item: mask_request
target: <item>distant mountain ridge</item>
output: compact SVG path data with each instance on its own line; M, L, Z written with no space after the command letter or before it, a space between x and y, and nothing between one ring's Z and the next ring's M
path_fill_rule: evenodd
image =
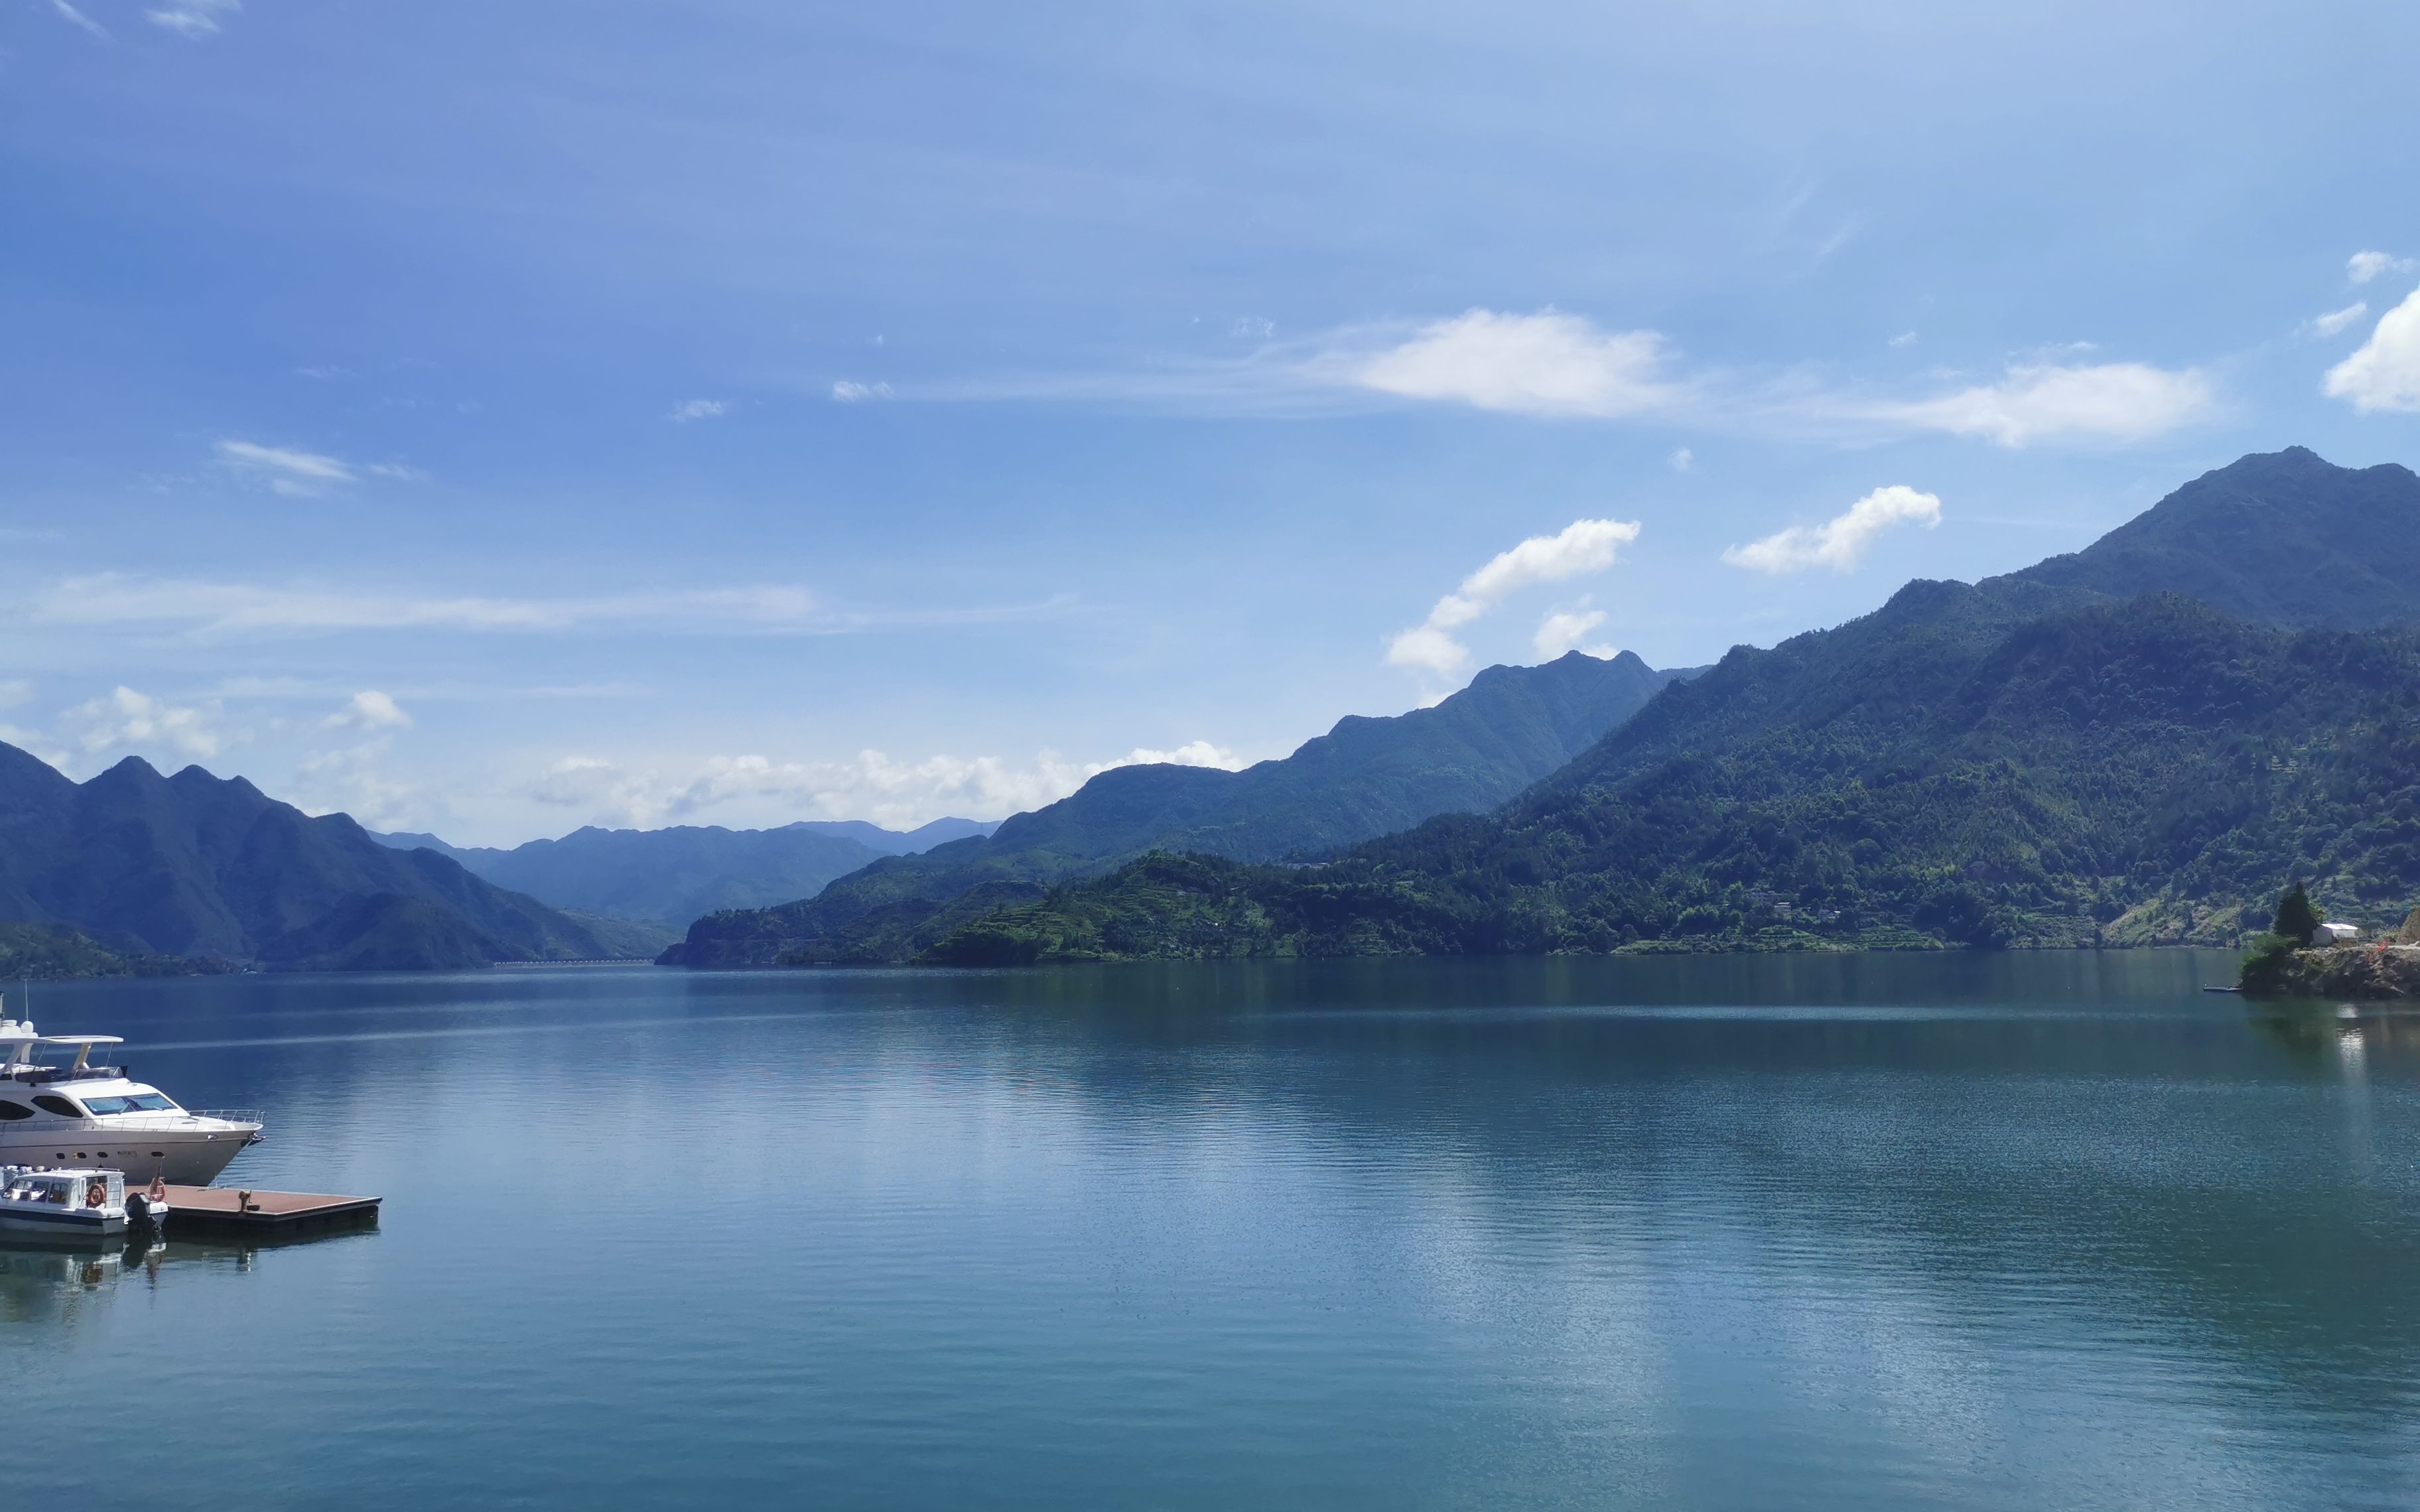
M397 850L427 848L447 856L485 879L562 908L661 926L677 934L694 918L719 910L755 907L813 894L833 879L881 858L987 833L995 824L946 817L908 832L891 831L861 821L806 821L766 830L734 830L719 826L673 826L651 830L609 830L589 825L557 840L536 840L513 848L453 847L430 834L396 833L372 837Z
M624 956L634 941L489 884L436 852L390 850L341 813L317 818L269 798L243 779L222 779L194 765L167 778L132 757L80 785L23 750L0 744L0 918L34 925L68 925L111 947L147 954L254 961L287 968L458 967L508 961Z
M706 917L663 960L700 965L734 964L784 958L884 959L948 930L951 918L998 903L1036 897L1051 883L1098 871L1150 849L1187 850L1258 862L1311 855L1407 827L1437 813L1491 810L1557 768L1643 706L1682 672L1655 671L1631 652L1603 659L1574 652L1541 667L1490 667L1438 705L1388 717L1349 717L1287 756L1237 772L1171 765L1129 765L1100 773L1071 797L1004 822L988 840L958 841L914 856L880 861L832 884L822 894L773 908Z
M2414 521L2415 480L2403 469L2339 470L2300 450L2244 460L2196 480L2087 550L1977 584L1913 581L1872 615L1761 650L1741 646L1491 816L1444 818L1356 847L1318 872L1271 871L1178 856L1149 856L1114 874L956 918L927 956L967 964L1132 956L1797 948L1823 945L2078 945L2234 941L2293 875L2343 918L2401 918L2420 886L2420 577L2398 576L2412 541L2381 538ZM2195 583L2223 607L2175 591Z

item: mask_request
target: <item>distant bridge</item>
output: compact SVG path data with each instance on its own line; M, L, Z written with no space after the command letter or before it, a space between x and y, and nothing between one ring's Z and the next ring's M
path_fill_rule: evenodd
M551 960L497 962L491 964L493 969L535 969L540 968L621 966L656 964L654 957L629 957L626 958L593 958Z

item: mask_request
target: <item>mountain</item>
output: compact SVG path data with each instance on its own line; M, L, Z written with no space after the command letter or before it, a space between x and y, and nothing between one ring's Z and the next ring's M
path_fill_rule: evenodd
M242 779L222 779L194 765L167 778L133 757L80 785L14 747L0 745L0 919L79 931L117 954L253 961L297 969L474 964L503 960L577 959L619 953L591 927L530 899L493 886L433 851L399 852L381 845L344 814L314 818L269 798Z
M2180 593L2241 617L2296 627L2364 628L2420 619L2420 475L2391 463L2358 471L2333 466L2304 447L2253 455L2195 480L2082 552L2049 559L2016 577L2049 585L2086 588L2120 598L2153 590Z
M998 903L1032 901L1052 882L1096 872L1150 850L1185 850L1255 862L1317 854L1406 827L1438 813L1489 810L1562 764L1636 712L1682 673L1652 670L1633 653L1604 660L1575 652L1542 667L1491 667L1436 706L1388 717L1349 717L1291 754L1238 772L1173 765L1127 765L1098 774L1069 798L1006 821L988 838L961 841L913 856L880 861L797 903L703 918L665 961L721 966L783 958L884 959L913 952L952 927L952 920Z
M680 929L702 915L721 910L759 907L813 894L835 878L879 859L943 841L984 835L994 825L950 817L904 834L860 822L803 822L775 829L737 831L718 826L680 826L641 831L584 827L558 840L539 840L510 849L453 847L428 834L394 834L372 837L396 849L429 849L449 856L490 883L533 896L558 908Z
M2085 552L1980 584L1915 581L1872 615L1762 651L1738 647L1706 673L1670 689L1570 764L1487 817L1451 816L1355 847L1320 869L1276 869L1162 854L1039 896L1002 897L902 943L965 963L1137 956L1790 948L1823 945L2068 945L2232 941L2257 925L2287 879L2301 874L2336 917L2375 923L2401 917L2420 889L2420 647L2407 585L2354 570L2370 536L2318 557L2300 544L2403 517L2412 476L2399 469L2342 470L2295 452L2245 460L2198 480ZM2172 591L2179 579L2198 580L2238 613ZM2312 573L2345 573L2349 592L2332 598ZM2386 627L2324 628L2330 619Z

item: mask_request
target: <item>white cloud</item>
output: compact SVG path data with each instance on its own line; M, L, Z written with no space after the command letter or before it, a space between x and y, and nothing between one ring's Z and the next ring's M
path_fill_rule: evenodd
M67 0L53 0L54 9L60 17L92 36L104 41L113 39L110 32Z
M1604 609L1584 609L1551 612L1544 619L1533 638L1533 646L1542 659L1552 660L1575 649L1605 660L1619 655L1618 648L1604 644L1583 644L1588 637L1607 620L1608 614Z
M1941 516L1938 497L1902 486L1889 486L1876 489L1855 501L1846 512L1817 527L1794 526L1747 545L1727 548L1721 558L1730 564L1775 575L1796 573L1820 565L1843 573L1854 569L1878 536L1900 524L1914 523L1931 529L1938 525Z
M1367 389L1414 398L1461 401L1484 409L1553 416L1621 417L1638 414L1668 406L1681 391L1665 379L1666 344L1654 332L1602 332L1585 318L1549 309L1533 315L1512 315L1475 308L1459 316L1425 326L1409 341L1368 359L1351 372L1351 380Z
M2334 336L2356 322L2367 314L2369 308L2366 301L2359 301L2350 306L2316 316L2308 322L2309 328L2316 335L2322 337Z
M392 745L390 737L379 737L342 748L310 752L300 763L292 800L308 813L345 812L368 828L389 830L423 827L429 820L430 810L416 786L389 778L380 766Z
M2347 271L2348 280L2354 285L2367 284L2381 276L2391 273L2409 273L2420 268L2420 263L2410 257L2397 257L2381 251L2366 250L2356 252L2348 259Z
M30 614L39 622L85 625L178 625L197 635L365 630L557 631L630 625L777 628L832 628L836 622L804 588L766 585L687 592L657 592L581 599L540 600L483 597L397 597L335 588L278 588L100 574L65 580L35 599Z
M888 382L877 382L870 385L849 380L840 380L831 386L830 396L834 402L854 403L875 400L888 400L896 396Z
M240 9L240 0L174 0L171 4L147 11L147 16L153 23L190 38L197 39L218 33L222 28L221 16Z
M214 702L192 705L173 705L120 685L111 694L70 709L62 717L68 738L89 756L122 748L167 748L193 758L207 759L217 754L226 740L215 726L220 710Z
M1621 548L1637 539L1641 524L1606 519L1580 519L1555 535L1529 537L1492 559L1435 605L1424 624L1397 635L1390 643L1387 658L1389 664L1443 676L1455 676L1469 661L1469 653L1449 632L1481 617L1503 598L1526 587L1603 571L1615 563Z
M1911 330L1889 338L1887 345L1895 348L1904 348L1914 346L1918 340L1917 332Z
M2366 343L2326 373L2322 388L2329 396L2345 399L2359 412L2420 411L2420 291L2416 291L2382 316Z
M221 440L214 447L222 463L239 472L266 481L272 490L289 496L311 497L325 493L330 487L356 482L356 473L350 465L335 457L286 447L268 446L237 440Z
M2214 409L2215 391L2197 369L2165 370L2143 363L2011 366L1999 383L1972 387L1932 399L1865 407L1866 416L1917 428L1986 439L2013 449L2042 440L2125 441L2148 439L2205 418Z
M335 729L357 727L365 729L408 728L414 722L386 692L366 689L355 693L345 706L322 720L323 728Z
M726 413L727 406L723 400L696 398L678 403L670 412L669 417L675 424L684 424L699 420L720 417Z
M23 679L0 679L0 708L8 708L20 705L29 701L32 695L33 686L30 681Z
M1672 453L1668 459L1668 464L1674 471L1685 472L1691 470L1694 460L1693 451L1687 447L1683 447Z
M711 758L681 775L632 768L607 758L586 754L566 757L542 771L528 795L542 802L581 811L594 823L639 827L688 821L708 810L736 806L755 810L766 823L804 812L833 818L863 818L891 827L908 828L948 814L982 819L998 818L1043 806L1071 794L1092 777L1117 766L1165 764L1241 769L1245 757L1198 739L1169 751L1139 748L1118 759L1076 763L1047 749L1023 765L990 757L935 756L909 763L869 748L848 762L776 763L761 755Z

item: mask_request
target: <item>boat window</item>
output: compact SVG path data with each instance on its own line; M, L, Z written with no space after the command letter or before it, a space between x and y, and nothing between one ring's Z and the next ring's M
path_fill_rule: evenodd
M0 1121L20 1121L34 1117L34 1110L23 1104L0 1098Z
M33 1099L36 1107L59 1117L70 1118L81 1118L85 1116L82 1110L67 1098L51 1094L41 1094Z
M135 1112L149 1112L177 1111L176 1106L162 1094L150 1093L121 1096L85 1096L82 1102L93 1116Z

